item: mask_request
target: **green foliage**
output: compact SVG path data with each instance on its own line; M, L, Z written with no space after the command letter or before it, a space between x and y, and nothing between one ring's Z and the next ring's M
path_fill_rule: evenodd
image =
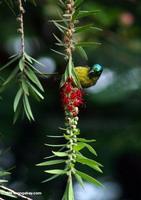
M80 176L80 177L86 181L91 183L97 186L102 186L102 184L94 178L91 176L90 176L87 174L83 172L81 172L77 170L76 169L76 174Z
M45 182L52 180L60 176L65 175L68 177L67 186L62 200L74 200L73 188L72 175L77 179L79 183L83 186L83 179L91 182L97 185L101 185L97 180L90 176L84 173L77 170L77 163L91 168L95 171L102 173L101 169L102 165L93 159L88 158L82 154L81 150L86 149L95 156L97 155L96 150L88 143L95 142L95 140L89 140L81 138L76 137L80 134L80 130L76 128L76 130L72 135L67 133L66 129L64 129L66 133L61 136L66 139L66 144L46 144L46 146L57 148L57 147L61 148L57 151L52 151L52 155L45 159L48 160L36 165L38 166L47 168L43 171L52 176L44 181ZM1 71L12 65L15 65L14 69L9 75L2 83L1 88L1 92L7 88L12 82L18 83L18 87L13 104L14 114L15 112L14 121L15 122L23 110L29 121L34 120L34 118L31 107L30 97L34 97L38 100L44 99L43 94L44 91L39 79L38 78L38 74L43 75L34 67L34 63L39 64L39 62L24 52L24 30L21 30L21 39L23 39L23 53L12 56L9 62L0 69ZM56 20L51 20L54 24L63 35L67 35L68 28L71 24L75 26L70 30L74 33L69 37L71 44L68 49L68 47L65 42L61 40L58 36L54 35L56 41L56 45L65 49L65 52L61 52L56 50L52 50L62 56L69 61L68 62L64 75L62 76L61 87L62 87L69 77L72 77L76 87L81 88L81 85L77 76L74 69L74 63L72 57L72 52L76 49L80 56L87 60L88 58L84 48L90 46L92 47L100 43L93 41L77 41L78 34L80 34L97 30L99 31L102 30L98 28L91 24L81 24L81 19L90 16L94 15L98 12L95 10L88 11L80 10L80 7L84 0L76 0L74 6L74 12L71 17L68 13L64 14L60 13L62 19ZM21 16L19 21L23 22L23 11L21 8L19 9ZM61 3L63 10L66 6L67 1L64 2L60 0L60 5ZM14 7L13 6L13 2L9 0L10 1L6 1L10 8ZM71 50L70 56L66 50ZM34 4L35 4L35 0L29 0ZM24 29L22 22L20 28ZM53 167L49 170L48 167ZM50 136L53 138L56 136Z
M16 198L16 196L9 192L4 189L3 189L2 185L7 182L8 182L4 177L10 174L10 173L6 171L0 170L0 195L13 198Z
M53 50L55 52L64 57L68 62L66 69L63 75L61 80L60 87L62 87L68 78L69 77L71 77L78 88L82 88L79 80L75 72L74 67L72 55L76 53L75 52L79 54L82 58L83 59L88 60L88 57L86 52L84 48L90 46L91 48L101 44L100 43L95 41L80 41L77 39L79 34L82 34L86 32L93 32L93 30L96 30L101 31L101 29L96 27L92 24L81 24L81 19L85 17L92 16L98 12L97 10L93 10L87 11L81 10L80 7L83 2L84 1L80 0L74 2L74 7L73 5L70 11L67 6L67 2L66 0L66 5L61 0L62 7L65 12L64 14L60 13L61 18L58 20L52 20L52 21L64 37L63 41L54 34L54 36L57 42L56 43L57 46L65 48L63 53L59 51Z
M98 185L96 186L101 186L102 184L94 178L89 175L86 174L77 170L77 163L87 166L98 172L102 173L101 169L102 165L94 160L94 159L87 158L86 156L82 155L81 150L83 150L83 148L85 148L94 155L96 156L97 154L95 150L89 143L92 143L96 141L92 138L91 140L82 138L77 138L77 141L74 145L72 142L72 152L70 152L66 147L70 144L71 136L65 134L64 137L66 138L67 142L63 149L59 149L58 151L52 151L53 155L53 157L44 158L48 160L38 164L37 165L37 166L44 167L52 166L52 170L45 170L44 169L45 173L52 174L54 175L42 182L47 182L52 180L58 177L63 175L67 175L68 177L68 183L62 200L68 200L71 196L71 200L73 199L72 180L69 178L71 173L75 176L76 180L81 184L79 185L83 186L83 180L85 180L92 183ZM59 167L61 163L64 167L63 169ZM53 138L57 138L57 136L48 136ZM54 165L55 166L58 165L58 167L54 169ZM71 161L72 158L74 158L74 162ZM60 159L60 157L62 158L64 159Z
M21 194L11 189L4 185L8 183L8 181L5 177L11 174L11 173L0 168L0 198L1 200L6 200L7 198L10 199L16 198L17 200L17 198L24 199L31 200L31 198L29 198L25 196L24 196ZM4 154L6 152L0 152L0 155ZM1 198L2 196L2 199Z
M72 180L71 176L68 180L68 181L65 192L63 196L62 200L74 200L73 187Z
M4 189L0 189L0 195L7 197L16 198L17 198L17 197L13 195L9 192L4 190ZM1 188L1 185L0 187Z
M13 107L15 115L14 116L14 122L16 121L23 111L24 111L25 114L29 121L34 120L34 118L31 107L29 99L29 97L34 97L35 99L39 101L44 99L43 95L41 94L45 91L44 90L37 76L37 74L41 73L34 67L34 63L38 64L39 65L43 65L40 63L35 59L30 56L26 53L25 53L21 55L18 54L13 56L12 56L9 62L0 68L0 72L1 71L12 65L16 65L14 69L10 74L3 82L1 85L0 90L1 92L7 88L11 83L11 82L15 82L15 85L18 81L19 87L19 88L15 96Z
M62 87L66 81L67 81L68 77L72 77L76 86L79 88L81 88L81 85L79 80L74 69L74 65L72 61L72 58L70 58L64 74L62 75L61 84L60 82L60 87Z
M14 8L15 4L14 1L10 0L4 0L4 1L13 13L15 14Z
M76 49L78 53L78 51L80 51L79 54L83 57L81 58L87 59L87 55L83 47L92 47L100 44L99 42L93 41L81 41L77 42L76 40L76 36L79 34L81 34L87 31L88 33L89 31L91 32L94 30L101 31L101 29L97 27L93 26L93 24L84 24L82 27L81 22L81 20L82 18L94 15L98 12L100 11L96 10L92 10L88 11L80 10L80 7L84 0L77 0L79 1L75 1L74 12L72 18L72 23L74 23L74 31L72 40L73 40L74 49ZM51 20L58 29L62 34L65 34L70 21L67 19L70 17L69 14L64 14L63 17L61 12L60 15L61 16L62 16L60 20ZM54 36L57 41L56 45L60 47L62 47L66 48L65 43L61 40L54 34ZM66 54L59 51L53 50L54 51L60 55L61 55L66 59L67 59ZM65 7L65 3L61 1L60 0L63 11Z

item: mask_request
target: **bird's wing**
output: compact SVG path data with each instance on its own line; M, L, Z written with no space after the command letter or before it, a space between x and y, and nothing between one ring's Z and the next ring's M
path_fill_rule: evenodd
M90 78L89 79L89 74L90 68L86 66L82 67L84 66L77 66L79 67L75 67L75 71L81 84L81 86L85 88L85 87L89 87L89 84L92 84Z

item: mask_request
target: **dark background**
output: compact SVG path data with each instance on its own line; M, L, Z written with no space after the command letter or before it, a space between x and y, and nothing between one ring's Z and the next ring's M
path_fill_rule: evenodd
M104 166L103 175L96 174L91 171L87 172L95 176L104 183L115 183L118 187L118 192L117 189L112 197L106 197L106 192L104 197L98 197L94 196L89 199L86 195L85 200L137 200L141 199L140 189L141 181L141 102L141 26L141 1L137 0L121 0L116 1L112 0L102 0L96 1L91 0L83 2L83 10L95 9L101 11L93 16L83 20L81 24L89 22L103 29L103 31L95 31L91 33L86 33L80 36L83 40L92 40L103 43L101 45L86 49L89 57L88 63L79 56L75 54L75 65L84 64L91 66L96 62L104 66L104 71L96 86L87 90L85 96L86 104L80 114L80 119L79 126L81 130L81 137L94 138L97 140L94 146L98 154L97 161L101 162ZM44 143L51 142L57 143L61 141L50 140L45 136L49 134L55 135L59 133L58 127L63 126L63 112L60 104L59 93L59 79L55 77L50 78L41 80L45 89L45 100L38 104L33 101L32 106L36 121L35 123L29 123L26 119L22 121L19 120L15 125L12 124L13 114L13 100L16 93L17 86L13 83L1 96L0 105L0 147L2 153L0 157L0 167L6 170L12 168L9 178L9 186L17 191L31 191L42 192L42 196L33 197L33 199L54 200L60 200L65 188L65 178L59 178L51 182L43 184L40 182L49 176L43 172L44 168L34 166L43 160L43 158L51 154L51 148L44 147ZM25 26L27 52L35 58L45 62L47 71L53 72L53 66L56 66L55 72L63 72L65 65L64 59L54 53L49 49L57 47L54 46L55 40L52 33L55 33L60 36L59 32L49 20L57 18L56 6L56 2L52 0L37 1L37 6L35 7L29 2L26 3ZM15 53L18 49L19 39L16 31L17 27L16 21L16 17L2 0L0 6L0 65L2 66L8 59L8 57ZM109 192L114 192L110 186ZM81 200L79 196L75 199ZM103 193L100 189L98 193ZM7 75L8 71L3 73Z

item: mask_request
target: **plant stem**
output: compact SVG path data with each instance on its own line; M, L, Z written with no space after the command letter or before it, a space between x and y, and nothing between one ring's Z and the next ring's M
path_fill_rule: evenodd
M24 196L17 192L16 192L13 190L1 185L0 188L1 188L11 193L12 194L18 196L16 197L20 197L27 200L32 200L32 199Z
M25 46L24 35L24 23L23 16L25 12L22 2L22 0L18 0L19 15L17 18L18 23L19 21L19 26L18 31L20 35L21 39L21 50L20 48L21 52L21 55L23 55L25 50Z
M73 38L74 28L74 24L72 18L73 20L73 15L75 11L74 2L74 0L67 0L66 5L66 10L64 16L68 23L67 24L67 29L64 36L65 52L66 56L68 60L72 57L72 53L74 49Z

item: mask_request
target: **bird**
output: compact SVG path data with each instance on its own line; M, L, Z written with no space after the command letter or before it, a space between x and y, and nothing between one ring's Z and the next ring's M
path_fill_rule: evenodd
M102 71L103 71L103 67L99 64L94 64L93 67L90 68L89 66L77 66L73 69L75 69L75 72L79 80L82 87L83 88L87 88L92 86L96 84L97 81L101 75Z

